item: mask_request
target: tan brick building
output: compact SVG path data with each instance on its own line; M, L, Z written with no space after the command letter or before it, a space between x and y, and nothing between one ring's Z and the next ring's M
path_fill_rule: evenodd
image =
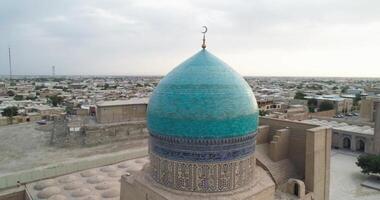
M339 121L338 119L330 120L323 120L313 119L305 120L302 122L316 125L329 127L332 128L332 140L331 147L338 149L344 149L354 151L362 152L370 154L380 154L380 102L376 100L368 100L371 114L375 123L365 122L361 121L357 122L349 122Z
M128 100L105 101L96 103L96 119L98 123L115 123L129 121L134 121L145 120L148 99L132 99Z

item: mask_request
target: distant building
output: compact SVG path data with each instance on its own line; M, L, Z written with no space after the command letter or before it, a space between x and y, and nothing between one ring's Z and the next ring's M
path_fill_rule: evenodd
M258 107L262 110L268 110L272 107L278 107L276 106L271 106L275 103L273 103L273 99L258 99L257 101Z
M257 101L258 106L261 111L272 112L283 112L286 108L286 104L282 102L275 101L273 97L260 97Z
M118 100L112 101L101 101L96 104L96 119L98 123L115 123L129 121L137 121L146 119L146 114L148 99L145 98L143 99Z
M53 89L43 88L39 93L40 98L46 98L50 96L52 96L59 95L62 91L62 89Z
M333 104L336 114L342 113L351 112L353 104L353 99L349 98L343 98L336 95L323 95L319 96L306 96L305 99L316 99L317 101L317 108L318 110L322 102L330 102Z
M86 87L86 84L82 83L73 83L69 85L69 88L74 89L82 89Z
M289 101L289 105L302 105L307 106L307 100L301 99L292 99L290 100Z
M265 113L267 117L279 119L283 119L299 121L305 120L309 118L309 110L307 106L301 105L291 105L289 106L283 106L285 107L281 110L277 111L273 111L269 113Z
M291 105L286 111L286 119L293 120L298 120L298 121L307 119L309 115L309 111L307 106L303 105Z
M345 93L348 94L356 95L360 95L360 94L364 93L364 90L360 88L351 88L347 89Z
M333 148L346 149L353 151L357 151L372 154L380 154L380 101L373 100L370 108L374 118L375 124L373 128L371 123L358 122L357 124L348 124L344 122L332 121L313 119L303 121L303 122L332 128L332 142L331 144ZM375 111L372 110L373 106L375 107Z
M375 86L365 88L365 90L368 96L375 96L380 94L380 85L373 85Z
M58 107L52 107L45 105L41 105L37 106L34 106L26 108L31 112L36 111L34 112L38 112L41 116L41 118L46 119L51 119L55 116L61 116L65 115L66 112L65 112L64 108Z

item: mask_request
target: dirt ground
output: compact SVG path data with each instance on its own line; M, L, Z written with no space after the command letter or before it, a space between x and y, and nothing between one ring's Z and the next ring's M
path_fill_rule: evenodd
M120 141L120 142L88 147L62 148L49 145L50 137L50 132L41 130L36 123L26 123L24 124L20 124L0 127L0 175L15 171L24 170L46 165L78 158L101 154L116 152L129 148L138 146L147 145L147 140L131 141Z

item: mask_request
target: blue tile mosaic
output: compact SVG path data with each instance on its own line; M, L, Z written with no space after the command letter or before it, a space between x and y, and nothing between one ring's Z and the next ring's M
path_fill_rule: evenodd
M154 91L150 99L148 106L147 116L148 130L153 134L181 137L190 138L225 138L242 136L247 135L256 131L258 124L258 109L256 101L251 89L244 79L228 65L210 53L206 50L202 50L178 66L162 79Z

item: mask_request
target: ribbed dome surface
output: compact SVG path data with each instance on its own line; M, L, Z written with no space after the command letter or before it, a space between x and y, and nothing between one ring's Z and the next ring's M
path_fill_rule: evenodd
M151 134L191 138L226 138L246 135L256 131L258 123L258 112L259 112L255 98L249 86L241 76L225 63L210 53L206 50L202 50L175 68L166 76L161 80L151 96L148 107L147 118L148 128Z

